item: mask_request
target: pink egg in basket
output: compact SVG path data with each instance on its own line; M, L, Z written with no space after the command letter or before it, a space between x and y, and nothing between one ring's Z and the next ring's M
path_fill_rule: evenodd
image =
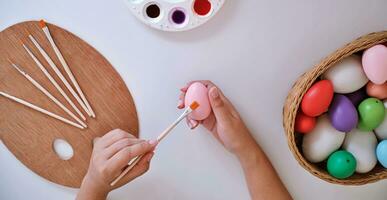
M363 68L369 80L376 84L382 84L387 81L387 47L383 45L375 45L364 52L362 59Z

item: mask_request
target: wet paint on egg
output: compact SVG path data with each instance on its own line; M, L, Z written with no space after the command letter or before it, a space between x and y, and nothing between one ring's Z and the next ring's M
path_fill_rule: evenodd
M321 115L317 120L316 127L309 133L304 135L302 143L302 147L303 153L306 159L311 162L315 163L323 161L328 158L330 154L340 148L343 142L345 137L345 133L337 130L332 126L329 120L327 115Z
M377 163L377 160L375 152L376 147L377 143L377 139L375 135L372 131L367 132L355 129L348 133L347 132L343 145L343 149L351 153L355 158L357 163L356 170L357 173L366 173L370 171L374 168Z
M359 119L358 128L364 131L371 131L376 128L383 122L385 114L385 108L382 102L379 100L375 98L367 98L366 100L362 101L358 107L359 117Z
M371 81L376 84L382 84L386 82L387 80L387 47L383 45L376 45L368 49L363 53L362 62L363 67L365 72L367 76L370 80Z
M316 123L316 119L315 117L311 117L306 115L301 112L303 111L299 111L297 114L295 121L295 130L296 132L305 134L308 133L314 129Z
M368 96L366 92L366 88L364 87L354 92L346 94L345 96L350 100L355 107L357 107L364 99L368 98Z
M358 120L358 116L357 111L355 107L349 99L345 96L340 94L336 94L334 97L333 101L329 109L329 117L332 124L336 129L342 132L348 132L350 131L357 126Z
M372 97L374 97L380 99L386 99L387 97L387 82L383 83L385 84L377 85L371 82L370 81L367 85L366 90L367 88L367 94Z
M320 115L327 111L330 104L333 98L333 86L330 80L321 80L312 85L312 87L308 89L304 96L303 97L301 104L301 108L304 114L305 114L311 117L315 117Z
M387 168L387 140L384 140L380 142L377 147L376 152L377 158L380 164L385 168Z
M374 131L377 137L381 140L386 140L387 138L387 110L385 110L385 116L383 121L377 128L376 127Z
M333 86L336 93L340 93L344 94L353 92L363 87L369 81L365 74L363 70L360 57L356 55L352 55L346 58L345 58L338 63L334 66L327 70L322 76L322 78L332 81Z
M188 89L185 95L185 105L188 106L192 104L195 100L199 105L200 106L189 115L190 118L196 120L203 120L207 118L210 114L211 112L211 108L208 95L208 91L207 87L203 84L199 82L194 82L196 83L191 84Z

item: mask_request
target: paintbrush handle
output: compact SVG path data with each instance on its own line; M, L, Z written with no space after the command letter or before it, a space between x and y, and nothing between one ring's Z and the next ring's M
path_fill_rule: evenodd
M169 134L167 133L170 133L172 129L176 127L178 123L182 121L186 116L192 112L192 110L190 109L186 109L181 116L166 129L158 136L157 141L159 142ZM132 159L128 164L129 165L113 182L109 185L113 186L123 177L136 165L143 156L144 155L142 155Z
M166 129L158 136L157 141L159 142L168 135L171 131L172 130L177 126L179 122L181 122L184 117L190 113L188 112L184 112L179 118Z
M110 185L113 186L119 181L132 169L133 169L136 164L140 161L143 156L144 155L139 155L141 156L138 156L132 159L129 163L127 168L112 182L111 183Z
M78 124L60 116L44 109L37 106L33 104L18 98L3 92L0 92L0 96L1 95L9 99L21 104L30 108L36 111L40 112L49 116L56 119L73 126L82 129L84 129L84 127Z

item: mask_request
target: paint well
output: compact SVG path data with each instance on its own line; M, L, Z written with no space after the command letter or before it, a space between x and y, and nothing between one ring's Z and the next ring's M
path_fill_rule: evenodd
M160 9L161 8L157 5L155 4L151 4L147 6L146 11L146 15L150 18L154 18L152 19L159 17L161 12Z
M194 2L193 9L196 14L202 16L204 16L210 13L212 6L210 1L208 0L195 0Z
M172 11L171 18L172 22L174 22L176 24L183 24L186 20L186 15L184 11L179 9L174 9L176 10Z

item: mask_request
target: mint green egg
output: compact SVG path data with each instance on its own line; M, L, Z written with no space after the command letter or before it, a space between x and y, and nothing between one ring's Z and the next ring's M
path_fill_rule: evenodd
M367 98L360 103L358 107L359 117L359 119L358 128L364 131L371 131L376 128L383 122L385 114L385 108L382 102L379 100L375 98Z

